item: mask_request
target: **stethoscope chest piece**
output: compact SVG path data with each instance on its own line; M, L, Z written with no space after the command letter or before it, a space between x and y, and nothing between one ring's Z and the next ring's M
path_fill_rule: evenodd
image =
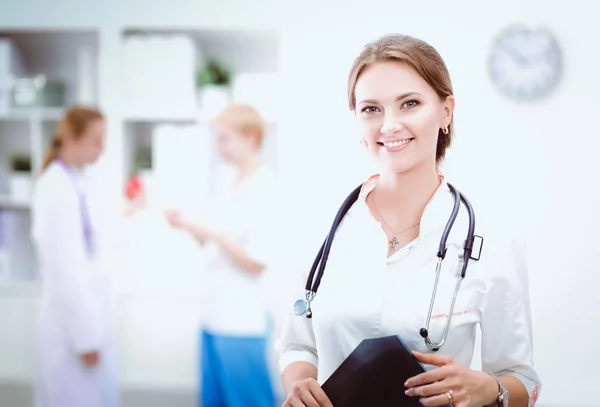
M306 315L309 319L312 315L310 304L314 296L314 293L310 291L306 291L305 298L299 299L294 303L294 311L295 315L299 316Z
M294 313L299 316L303 315L307 313L310 307L308 301L304 299L299 299L295 302L294 307Z

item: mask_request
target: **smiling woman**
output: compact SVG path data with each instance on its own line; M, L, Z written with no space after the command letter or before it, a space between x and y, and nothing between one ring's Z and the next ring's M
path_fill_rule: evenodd
M394 37L383 37L380 42L368 45L355 61L351 69L348 86L348 94L349 108L359 114L359 125L362 131L364 145L368 145L368 137L382 137L377 141L380 147L387 144L393 149L403 143L408 143L416 138L417 134L413 133L401 140L390 139L389 135L398 133L395 128L399 123L416 132L429 134L428 138L420 141L424 154L435 149L435 159L438 163L443 159L452 139L454 100L453 91L449 73L444 62L435 49L428 47L421 47L420 54L409 52L410 48L420 47L420 40L405 37L405 47L394 47ZM431 129L414 128L419 123L435 127ZM403 118L399 120L393 115L384 115L385 111L390 110ZM393 87L386 81L391 81L398 85ZM399 88L405 89L399 94L395 93Z
M455 202L451 186L438 169L451 142L455 101L447 67L438 52L424 41L406 35L388 35L366 46L351 68L348 84L348 102L359 129L361 144L379 165L380 173L372 176L359 188L333 240L328 239L327 272L318 274L319 294L307 282L308 292L298 292L301 298L306 296L311 318L291 314L278 344L284 386L288 394L284 407L331 406L331 400L321 387L364 339L399 335L421 363L435 368L400 383L381 397L392 401L400 391L425 406L479 407L484 406L509 406L524 407L534 404L539 392L540 381L533 366L530 309L524 246L518 238L503 239L504 231L486 230L486 248L475 257L470 257L469 238L465 244L465 232L475 225L464 212L457 217L444 247L437 249ZM481 327L482 372L470 369L476 338L476 325Z

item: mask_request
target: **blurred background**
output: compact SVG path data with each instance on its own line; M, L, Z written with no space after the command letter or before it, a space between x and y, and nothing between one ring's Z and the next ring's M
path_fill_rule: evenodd
M77 102L98 105L108 119L106 151L93 169L106 205L106 222L114 222L114 257L107 260L115 277L121 391L125 406L194 406L197 388L197 326L201 311L196 272L203 260L192 241L169 228L161 212L169 205L197 209L206 203L223 173L208 121L231 100L255 105L269 122L262 158L278 172L287 202L275 216L286 232L281 238L295 253L270 270L266 280L272 291L271 307L279 311L292 305L289 288L295 284L291 271L309 264L338 206L349 191L376 169L360 147L347 104L346 83L350 65L364 43L390 31L418 36L435 46L448 64L456 94L456 137L443 171L472 200L494 211L497 223L509 220L528 235L531 305L533 313L535 361L544 386L538 406L600 406L598 327L598 231L600 225L597 165L600 148L599 104L598 2L576 1L551 3L539 0L491 2L461 1L279 2L268 0L241 0L152 2L137 0L74 1L0 0L0 407L31 406L34 325L40 289L36 261L29 235L32 178L39 168L44 151L65 108ZM143 209L127 216L116 215L130 200L138 181L147 195ZM533 46L521 46L514 36L516 26L535 29L541 39ZM202 80L207 70L223 68L232 73L223 84ZM502 68L507 51L522 55L522 70ZM528 97L533 88L541 91L534 101ZM273 360L273 382L279 382Z

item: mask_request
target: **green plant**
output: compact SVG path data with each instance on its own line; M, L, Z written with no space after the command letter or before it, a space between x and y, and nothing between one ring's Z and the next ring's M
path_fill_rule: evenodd
M20 153L16 153L12 155L11 160L11 168L13 172L31 172L32 167L30 154L21 152Z
M150 148L142 148L136 152L135 160L135 164L134 164L136 172L152 168L152 154Z
M229 86L231 80L231 70L224 64L214 60L210 60L204 65L199 68L197 72L196 81L197 86L200 87L207 85Z

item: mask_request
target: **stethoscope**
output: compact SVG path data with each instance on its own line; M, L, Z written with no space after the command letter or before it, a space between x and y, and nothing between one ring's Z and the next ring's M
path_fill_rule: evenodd
M419 330L419 334L423 337L428 348L433 351L437 351L446 343L456 300L462 281L465 277L469 259L479 260L483 238L475 235L475 216L474 211L468 199L448 182L447 184L454 198L454 206L441 237L437 253L436 276L425 327ZM461 203L467 208L469 219L469 225L466 239L463 247L461 272L457 277L457 281L454 291L449 314L443 332L441 341L436 343L429 338L429 328L436 296L442 264L447 252L447 240L458 215ZM306 315L307 319L312 317L311 303L316 295L317 291L322 279L335 234L344 217L349 210L359 197L363 185L359 185L346 199L338 211L331 228L314 261L309 274L305 288L305 298L297 300L294 305L294 313L299 316ZM472 257L474 242L476 237L481 239L477 257ZM317 274L315 279L315 271Z

